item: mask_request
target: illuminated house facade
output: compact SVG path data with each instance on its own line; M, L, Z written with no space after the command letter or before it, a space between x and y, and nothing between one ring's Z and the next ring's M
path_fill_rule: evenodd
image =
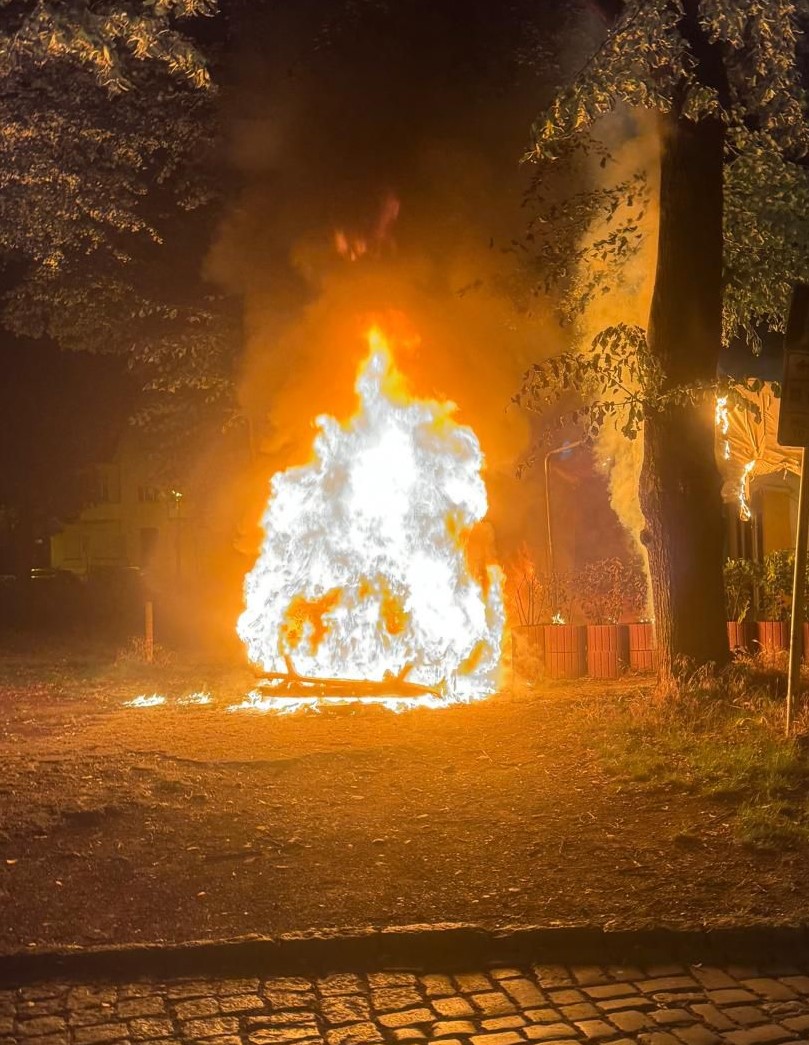
M196 532L185 499L175 492L158 488L148 479L146 471L135 454L125 447L112 462L94 465L85 476L86 483L85 508L58 533L51 537L50 558L52 567L86 577L108 571L134 569L167 577L187 578L195 575L198 569Z

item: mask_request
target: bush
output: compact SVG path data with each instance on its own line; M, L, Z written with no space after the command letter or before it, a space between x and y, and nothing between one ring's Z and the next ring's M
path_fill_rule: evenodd
M586 620L593 624L614 624L626 616L637 617L644 611L647 601L647 588L645 575L638 562L628 564L617 557L590 562L574 576L576 600Z
M739 622L751 618L756 589L759 595L758 618L764 620L786 621L791 618L794 569L794 554L791 550L785 549L769 553L761 564L745 559L728 559L724 566L725 591L728 620ZM804 585L804 619L809 621L809 570Z
M574 576L568 573L554 573L549 577L550 604L553 612L552 623L568 623L572 615L574 603L574 593L573 588Z
M739 623L749 618L755 595L756 587L760 584L762 576L761 566L750 559L727 559L724 565L724 577L727 619Z
M511 619L523 626L537 625L548 619L551 605L551 593L548 579L537 569L529 550L524 546L506 568L506 595Z
M792 551L780 550L768 554L764 560L761 581L762 610L763 619L768 620L784 621L790 619L793 584L794 556Z
M566 621L570 616L572 606L571 579L569 574L558 573L548 574L538 570L529 551L524 547L506 568L506 594L511 619L523 626L547 623L553 618L560 617Z

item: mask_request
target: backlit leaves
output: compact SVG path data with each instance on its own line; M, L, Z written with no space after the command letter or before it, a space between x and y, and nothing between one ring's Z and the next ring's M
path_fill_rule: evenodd
M521 388L512 401L527 411L547 418L550 407L566 399L569 392L575 390L582 400L581 405L567 411L544 429L546 435L573 424L585 441L593 440L608 421L627 439L634 440L639 436L644 422L651 412L657 413L691 404L713 403L718 396L726 397L729 408L746 410L759 420L759 407L746 393L760 392L763 383L757 379L738 380L730 378L718 378L713 381L674 385L666 381L658 362L649 350L645 332L641 327L619 324L600 331L587 351L563 353L532 366L524 375Z
M726 170L725 221L725 267L724 328L726 340L744 332L754 340L756 324L763 322L783 329L794 280L809 281L809 167L786 161L771 137L762 133L739 132L730 138Z
M525 201L532 211L526 236L512 245L530 258L529 265L537 273L537 289L547 294L561 287L560 309L563 322L572 322L598 297L611 291L621 268L640 247L642 240L641 226L649 203L647 177L645 171L637 171L625 178L565 195L560 192L560 179L551 180L544 169L532 182ZM594 226L600 230L597 235L592 233Z
M91 3L86 0L31 0L21 3L5 0L0 7L12 8L5 17L12 28L0 33L0 59L6 72L17 73L43 69L55 61L66 60L78 63L88 69L102 86L117 93L132 87L131 70L134 62L152 61L164 65L171 75L186 80L195 87L206 87L211 83L205 57L178 26L182 19L214 14L218 0L109 0Z
M0 114L0 252L9 260L29 262L34 277L38 268L55 271L71 256L104 252L104 262L127 260L127 237L137 233L158 240L159 233L142 202L155 186L170 187L181 205L196 205L206 197L193 170L198 172L208 92L195 89L208 83L204 59L178 27L177 19L214 11L213 0L99 0L85 0L0 2L7 10L0 38Z
M152 396L184 397L221 419L231 408L229 363L239 334L229 310L213 297L192 303L182 273L171 272L161 282L152 277L164 232L178 211L199 208L214 199L212 151L217 145L214 100L206 59L187 32L189 19L214 13L216 0L0 0L2 23L0 38L0 262L16 277L5 296L3 322L16 333L50 337L65 348L124 355ZM196 279L197 257L188 265L192 283Z
M571 137L592 125L620 104L666 112L674 110L696 120L712 114L720 116L729 126L759 129L773 136L784 147L803 155L809 148L809 133L805 124L806 100L796 61L801 19L809 15L806 0L751 0L741 5L737 0L699 0L699 24L709 42L720 47L731 96L721 100L714 86L701 78L698 60L682 29L683 9L681 0L628 0L620 17L568 87L561 91L532 128L533 147L526 158L553 159L560 154Z
M98 280L120 287L131 284L133 259L141 244L161 242L160 217L178 208L195 208L211 200L212 188L204 169L212 138L211 93L194 86L206 84L203 59L179 29L177 19L213 12L210 0L141 0L2 3L5 19L0 44L5 62L0 68L0 258L22 277L8 295L6 319L18 333L46 333L73 347L96 349L106 326L99 306L109 298L91 293ZM87 308L82 345L77 336L79 303ZM122 350L120 327L114 338L111 330L104 351ZM139 296L133 291L131 308Z
M553 159L562 154L569 139L615 109L619 103L663 111L671 109L675 91L680 83L692 84L694 62L677 27L682 14L680 3L667 0L628 0L619 20L589 59L571 85L558 94L549 108L532 127L533 146L526 159ZM715 105L715 99L702 94L698 108Z

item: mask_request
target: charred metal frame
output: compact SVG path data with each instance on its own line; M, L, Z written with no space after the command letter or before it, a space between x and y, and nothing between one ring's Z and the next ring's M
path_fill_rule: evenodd
M290 658L285 657L287 672L261 672L259 678L270 685L274 694L287 697L316 698L325 699L330 698L404 698L415 699L432 696L440 699L442 695L440 688L408 681L407 676L414 665L408 664L398 673L386 672L381 680L330 678L302 675L295 670Z

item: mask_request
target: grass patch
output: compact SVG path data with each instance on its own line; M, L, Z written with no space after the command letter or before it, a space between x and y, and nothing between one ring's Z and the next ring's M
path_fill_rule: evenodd
M776 801L765 805L746 801L736 812L735 827L737 836L743 843L757 848L772 849L789 849L809 842L809 823L807 819L805 806L798 808L788 803Z
M794 738L784 738L783 678L771 665L745 659L718 673L703 670L682 676L664 693L646 690L623 694L600 710L594 736L606 769L618 779L640 787L677 790L716 798L730 805L734 833L740 842L760 848L783 849L809 842L809 710L801 709Z

